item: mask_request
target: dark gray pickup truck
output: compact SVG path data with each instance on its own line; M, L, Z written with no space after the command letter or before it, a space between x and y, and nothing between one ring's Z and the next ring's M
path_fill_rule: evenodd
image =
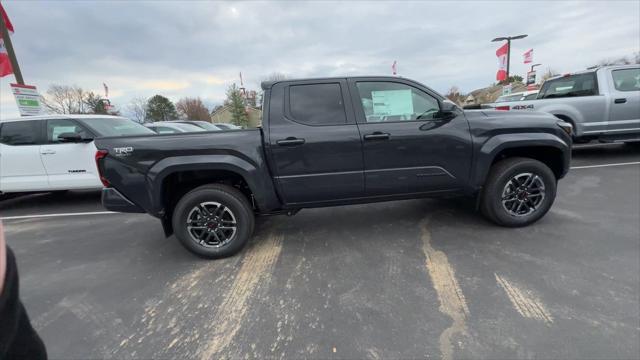
M395 77L351 77L263 82L264 95L262 128L200 133L98 138L95 142L97 147L96 162L104 184L103 203L108 210L147 213L160 218L167 236L174 233L186 248L202 257L215 258L232 255L244 246L252 234L255 214L293 214L303 208L330 206L424 197L470 196L476 198L477 206L488 219L502 226L525 226L541 218L550 208L555 198L557 181L567 173L570 161L571 125L549 114L533 112L463 111L430 88L411 80Z

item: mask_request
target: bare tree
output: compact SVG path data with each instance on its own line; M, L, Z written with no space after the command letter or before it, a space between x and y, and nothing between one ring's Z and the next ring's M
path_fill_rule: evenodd
M53 84L48 89L45 96L43 97L45 106L50 112L60 114L78 114L85 113L86 107L84 102L85 98L85 93L83 89L77 86L74 86Z
M199 97L193 98L186 97L179 100L176 104L176 109L180 117L190 120L199 120L210 121L210 112Z
M287 75L283 74L285 73L278 72L274 72L262 78L262 81L278 81L287 79Z
M465 97L462 93L461 95L459 88L455 86L451 87L447 94L445 96L446 98L455 103L459 105L461 105L464 103Z
M550 68L547 68L547 71L542 75L541 80L543 82L552 77L557 76L557 72L554 70Z
M131 100L127 106L127 111L130 113L133 120L141 123L145 122L146 117L148 100L144 98L140 97L136 97Z

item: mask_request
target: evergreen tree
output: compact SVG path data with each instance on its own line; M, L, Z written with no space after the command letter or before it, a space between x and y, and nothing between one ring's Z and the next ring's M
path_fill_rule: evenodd
M249 127L249 120L248 115L245 108L245 104L243 96L239 88L234 84L227 89L227 98L226 103L229 105L232 118L231 122L235 125L240 126L244 128Z
M147 104L146 117L146 121L150 121L152 122L159 121L163 121L174 120L178 119L178 115L175 107L173 103L167 98L160 95L156 95L148 100Z

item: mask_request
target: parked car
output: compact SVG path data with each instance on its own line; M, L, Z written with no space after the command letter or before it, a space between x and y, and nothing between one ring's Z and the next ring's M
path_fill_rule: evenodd
M173 122L169 121L162 121L160 122L146 123L145 126L153 131L158 134L173 134L178 133L199 132L207 131L201 127L197 126L193 124Z
M103 136L149 135L154 133L141 125L124 117L93 115L54 115L52 116L35 116L0 120L0 194L83 189L99 189L103 186L96 171L94 137Z
M242 127L233 124L227 123L214 123L214 125L224 130L233 130L242 129Z
M196 120L174 120L168 122L173 123L177 123L194 125L199 127L205 130L206 131L217 131L226 130L226 129L218 126L206 121Z
M187 249L203 257L214 258L228 256L240 250L254 231L254 215L293 214L303 208L330 206L425 197L473 196L485 216L497 224L510 227L528 225L540 219L550 208L556 195L556 184L570 169L571 125L549 114L533 112L463 111L430 88L409 79L393 77L351 77L263 82L265 109L261 128L238 131L98 139L98 167L109 185L103 192L102 203L108 210L147 213L161 219L166 235L173 233Z
M536 101L519 101L491 104L487 106L500 110L531 110L547 112L573 125L574 129L574 140L582 142L595 139L624 141L631 142L640 140L640 65L627 65L605 66L571 74L567 74L549 79L543 83Z
M498 98L494 103L511 102L515 101L532 100L536 99L538 94L538 90L532 90L530 91L518 92L507 95L503 95L499 97Z

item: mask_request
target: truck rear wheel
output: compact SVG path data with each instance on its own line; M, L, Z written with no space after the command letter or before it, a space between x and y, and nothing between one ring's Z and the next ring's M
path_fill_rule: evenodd
M211 259L227 257L233 255L243 248L253 233L255 220L252 208L246 198L240 191L233 187L221 184L211 184L199 187L187 193L178 202L173 212L172 223L176 236L187 249L198 256Z
M493 165L482 193L481 204L481 211L488 219L497 224L508 227L526 226L538 220L546 214L555 200L557 180L551 169L540 161L528 158L508 158Z

